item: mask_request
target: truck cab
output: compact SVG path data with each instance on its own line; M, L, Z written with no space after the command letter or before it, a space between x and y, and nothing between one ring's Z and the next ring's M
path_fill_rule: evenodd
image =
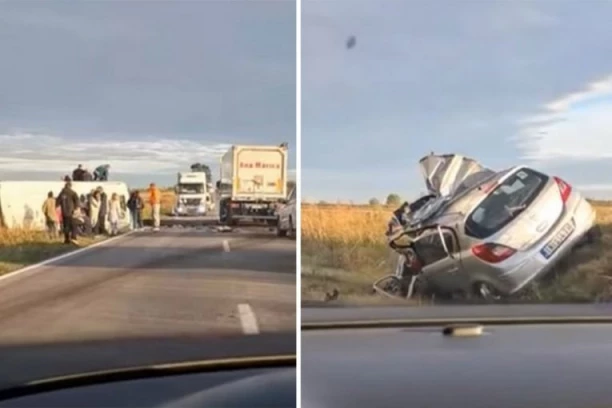
M205 173L197 172L189 173L178 173L177 182L175 189L176 195L176 202L174 210L174 214L178 216L205 216L211 206L211 196L208 187L208 182Z

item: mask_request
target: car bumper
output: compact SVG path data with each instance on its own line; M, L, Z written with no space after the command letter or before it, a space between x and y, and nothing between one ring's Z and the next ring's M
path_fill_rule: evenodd
M174 214L180 216L201 216L206 215L207 212L206 209L196 208L190 208L180 207L182 208L177 208L174 210Z

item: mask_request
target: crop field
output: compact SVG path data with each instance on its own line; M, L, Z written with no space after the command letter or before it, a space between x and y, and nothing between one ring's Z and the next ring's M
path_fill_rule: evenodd
M302 300L307 301L321 301L336 288L339 293L338 300L365 303L386 301L379 296L371 294L371 284L377 278L393 272L396 258L392 250L387 247L384 235L392 209L384 207L359 206L315 205L303 204L301 217L302 255ZM603 236L600 244L582 248L560 265L551 274L550 279L532 285L516 300L520 302L587 302L612 300L612 202L592 202L597 212L597 223L602 226ZM430 302L430 299L416 299L415 302Z
M161 193L161 215L168 215L172 213L175 202L175 192L171 189L160 189ZM140 195L145 205L143 211L143 219L146 220L151 219L151 207L148 202L149 196L147 189L140 189Z

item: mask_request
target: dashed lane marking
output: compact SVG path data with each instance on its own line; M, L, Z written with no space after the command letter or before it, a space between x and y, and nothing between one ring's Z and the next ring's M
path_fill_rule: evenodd
M252 335L259 334L259 329L256 317L250 305L245 303L246 304L239 304L238 309L240 320L243 332L246 335Z

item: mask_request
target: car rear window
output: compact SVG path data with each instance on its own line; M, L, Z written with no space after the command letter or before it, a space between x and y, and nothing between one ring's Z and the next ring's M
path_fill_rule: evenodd
M545 186L549 177L532 169L522 168L498 185L471 213L467 219L465 227L466 234L473 237L483 239L496 233L506 226L534 201Z

